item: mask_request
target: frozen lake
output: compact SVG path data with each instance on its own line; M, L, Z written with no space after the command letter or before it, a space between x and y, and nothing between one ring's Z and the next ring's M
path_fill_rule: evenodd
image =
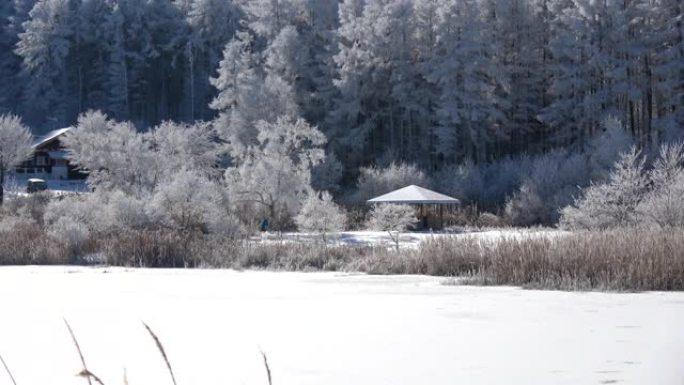
M267 384L259 350L267 353L275 385L524 384L638 384L681 385L684 381L684 293L645 293L631 294L531 291L506 287L469 287L441 285L441 278L414 276L374 276L315 273L238 272L215 270L136 270L63 267L0 267L1 310L0 323L0 351L20 385L86 384L75 376L81 364L61 317L68 318L79 340L89 367L108 385L123 384L124 369L131 385L172 384L162 360L140 321L147 321L165 345L179 385ZM0 385L10 384L9 377L0 369Z

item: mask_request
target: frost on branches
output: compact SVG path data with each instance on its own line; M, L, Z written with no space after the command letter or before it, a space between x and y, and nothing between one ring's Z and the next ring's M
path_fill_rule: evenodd
M323 242L327 244L327 235L331 232L335 232L344 230L346 219L346 215L343 209L333 202L332 197L327 191L310 194L304 203L299 213L294 219L300 231L317 233L321 235Z
M382 230L387 231L394 242L397 249L399 248L400 234L407 229L418 222L414 208L408 205L386 204L379 204L372 207L367 225L371 230Z

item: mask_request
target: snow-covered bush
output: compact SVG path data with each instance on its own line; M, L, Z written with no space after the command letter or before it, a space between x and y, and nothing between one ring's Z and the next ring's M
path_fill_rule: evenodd
M103 211L107 210L106 216L111 227L118 230L125 229L139 230L149 227L153 225L147 209L149 202L150 196L146 195L139 197L127 195L120 191L115 191L109 197L107 203L103 202Z
M429 177L415 165L403 163L393 163L385 168L379 168L375 167L361 168L357 184L357 188L353 199L357 202L364 202L369 199L409 185L416 185L424 187L430 187L431 185Z
M661 227L684 227L684 147L682 143L671 145L662 145L658 158L649 174L651 189L639 206L639 212L645 222L653 223Z
M386 204L379 204L373 206L369 214L369 219L367 223L367 227L372 230L382 230L387 231L395 243L397 250L399 247L400 234L407 229L418 222L414 208L408 205Z
M506 202L505 213L510 222L515 225L528 226L538 224L546 224L557 223L559 216L559 209L573 203L573 197L578 191L578 187L585 187L590 183L586 160L582 155L562 150L558 150L533 158L530 174L526 177L519 190L514 193Z
M47 206L50 201L51 197L48 192L38 192L26 195L19 195L5 201L2 207L2 214L14 216L24 216L29 217L38 223L42 223L43 217Z
M525 182L522 186L507 202L505 206L505 215L512 224L522 226L528 226L545 222L546 220L546 210L543 202L532 182Z
M90 236L90 232L85 223L76 220L72 217L65 217L67 216L59 218L55 221L49 224L48 229L48 235L68 246L74 253L78 253Z
M171 181L159 185L154 191L150 205L150 217L154 221L172 229L184 231L198 231L202 233L218 233L229 236L237 233L238 227L234 218L230 213L227 198L222 188L212 181L193 171L179 171Z
M50 201L45 210L44 219L45 225L49 228L55 224L62 218L66 218L71 222L80 224L86 227L92 232L100 232L109 230L111 226L111 220L106 205L108 195L103 192L98 192L90 194L76 195L65 196L61 199Z
M6 234L11 233L20 227L34 225L36 222L31 218L24 215L3 215L0 219L0 234Z
M644 172L645 161L638 151L634 149L621 155L607 181L601 184L593 184L583 190L583 196L575 201L575 203L562 209L560 222L562 227L574 228L603 229L607 228L631 226L636 224L639 218L638 213L638 208L646 193L648 180Z
M344 230L346 219L346 213L332 200L332 196L326 191L319 193L314 193L309 196L304 203L299 213L294 219L297 226L300 231L320 233L325 244L327 242L327 234L331 232Z

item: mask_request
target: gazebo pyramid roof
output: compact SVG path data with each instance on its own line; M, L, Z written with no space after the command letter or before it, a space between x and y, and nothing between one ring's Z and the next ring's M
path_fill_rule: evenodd
M376 203L414 204L446 204L451 205L461 203L458 199L415 185L411 185L385 194L369 200L366 202L371 204Z

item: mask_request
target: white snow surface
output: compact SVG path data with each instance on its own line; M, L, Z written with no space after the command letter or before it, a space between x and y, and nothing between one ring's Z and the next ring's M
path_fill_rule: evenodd
M465 230L457 232L401 232L400 237L400 248L417 248L423 242L431 240L444 239L462 240L473 239L484 244L490 244L507 239L554 237L570 234L570 232L548 228L540 229L525 229L506 228L502 229ZM347 231L330 233L327 237L329 244L340 246L379 246L394 247L394 242L387 231ZM311 243L323 243L321 234L295 232L286 232L282 233L266 232L252 237L252 241L264 243L290 242Z
M267 353L275 385L525 384L638 384L681 385L684 381L684 293L582 293L551 291L531 291L508 287L443 286L440 278L417 276L373 276L324 273L240 272L221 270L168 270L56 267L0 267L0 290L3 310L0 319L0 352L20 385L85 384L76 374L82 367L61 317L69 319L91 370L107 384L122 384L124 368L130 384L172 384L164 363L140 321L146 321L162 340L180 385L267 384L260 351ZM10 384L9 377L0 369L0 385Z

